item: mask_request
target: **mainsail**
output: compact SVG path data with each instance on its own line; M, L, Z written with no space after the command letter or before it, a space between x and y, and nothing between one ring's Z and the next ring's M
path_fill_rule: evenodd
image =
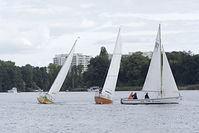
M58 74L50 89L48 94L52 95L53 94L57 94L55 93L59 92L66 77L71 65L72 61L73 55L75 48L76 43L79 37L78 37L75 42L66 60Z
M155 45L149 68L145 81L143 88L143 91L150 92L160 92L161 84L161 43L160 30L160 26L158 32L156 39Z
M120 66L121 58L121 48L122 48L121 44L120 29L119 30L115 46L112 58L108 72L104 85L102 91L102 95L111 100L112 100L112 97L115 91L118 75Z

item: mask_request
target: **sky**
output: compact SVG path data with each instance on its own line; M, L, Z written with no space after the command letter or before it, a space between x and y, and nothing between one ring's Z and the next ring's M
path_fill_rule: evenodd
M122 53L126 54L130 52L141 51L145 52L153 50L154 45L159 23L161 23L162 41L165 51L187 51L191 50L194 54L199 54L199 0L0 0L0 60L11 61L15 62L19 66L30 64L34 66L46 66L53 61L53 57L57 54L63 54L69 52L76 38L80 36L76 46L76 53L80 53L92 56L99 54L101 45L107 48L108 53L112 53L116 39L119 27L121 26L122 47Z

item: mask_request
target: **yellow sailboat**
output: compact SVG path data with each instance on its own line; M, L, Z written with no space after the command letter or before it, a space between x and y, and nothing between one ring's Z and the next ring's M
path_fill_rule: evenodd
M54 95L58 93L60 90L63 84L69 70L71 65L74 52L76 43L79 37L78 37L75 42L66 60L58 74L49 91L49 92L41 94L37 99L39 103L43 104L47 104L55 102L54 101Z

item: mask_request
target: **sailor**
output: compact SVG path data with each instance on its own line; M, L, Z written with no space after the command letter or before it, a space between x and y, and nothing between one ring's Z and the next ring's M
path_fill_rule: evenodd
M145 99L149 99L148 92L145 94Z
M103 93L102 92L102 88L99 89L99 94Z
M133 99L138 99L137 94L138 93L134 93L134 95Z
M44 95L44 99L47 99L47 95L48 94Z
M129 99L133 99L134 95L134 94L135 93L131 92L128 98Z

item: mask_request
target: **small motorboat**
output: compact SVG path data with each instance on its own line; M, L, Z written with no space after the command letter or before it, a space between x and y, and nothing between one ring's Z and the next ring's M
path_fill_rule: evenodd
M13 89L8 90L8 93L17 93L17 88L15 87L11 88Z

